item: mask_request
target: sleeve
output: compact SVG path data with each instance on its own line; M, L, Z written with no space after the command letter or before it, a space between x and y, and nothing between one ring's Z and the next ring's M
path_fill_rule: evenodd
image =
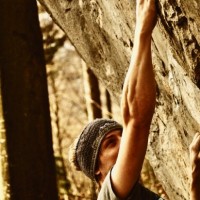
M161 198L156 194L144 187L139 183L137 182L131 192L129 196L128 196L126 200L164 200ZM113 190L111 182L111 172L110 170L104 181L102 185L101 189L99 193L98 198L97 200L119 200L121 199L117 197Z
M102 185L101 189L99 193L98 198L97 200L120 200L115 194L112 188L111 181L111 172L110 170L106 177Z

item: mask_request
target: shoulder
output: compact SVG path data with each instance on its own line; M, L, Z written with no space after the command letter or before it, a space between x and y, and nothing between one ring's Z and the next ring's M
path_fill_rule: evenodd
M136 182L136 183L128 197L127 196L126 200L164 200L161 198L156 194L144 187L138 182ZM102 185L101 189L99 193L98 198L97 200L121 200L115 193L112 186L111 179L111 172L110 170L104 181Z
M111 171L109 171L102 185L101 189L99 193L98 198L97 200L120 200L115 194L112 187L111 180Z

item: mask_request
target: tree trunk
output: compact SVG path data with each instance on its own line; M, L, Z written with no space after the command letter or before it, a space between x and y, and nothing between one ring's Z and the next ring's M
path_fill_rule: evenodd
M106 102L107 114L108 118L112 118L112 103L110 94L108 90L107 89L105 90Z
M88 120L91 121L95 119L96 118L101 118L102 116L102 110L101 105L100 92L98 80L90 68L88 68L86 64L82 60L83 77L84 81L84 85L86 104L88 116Z
M1 81L0 84L0 199L5 200L9 200L9 186L8 181L9 183L8 165L7 155L6 148L6 144L5 127L5 123L3 113L2 103L1 90ZM1 72L0 74L0 81L1 79Z
M42 38L39 25L36 1L28 0L19 0L14 2L10 0L5 1L0 0L0 50L1 54L0 61L1 87L2 102L5 125L5 129L9 167L10 189L11 199L18 200L23 200L27 199L32 200L58 200L55 173L55 166L53 154L49 107L48 99L46 75L44 58L42 46Z
M200 94L199 90L200 86L200 36L199 32L200 22L200 17L199 12L200 6L199 1L195 0L190 1L182 0L159 0L158 3L159 20L153 34L153 60L155 69L157 84L157 103L149 142L149 146L147 155L150 162L154 169L156 175L162 183L170 199L183 200L189 199L189 165L188 147L195 132L200 130ZM125 74L129 64L133 43L135 16L135 1L113 0L107 1L103 0L87 1L66 1L40 0L46 9L65 32L82 57L114 97L119 101Z

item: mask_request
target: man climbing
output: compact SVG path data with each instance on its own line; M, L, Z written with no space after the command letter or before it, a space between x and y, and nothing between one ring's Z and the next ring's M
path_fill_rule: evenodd
M153 200L161 199L159 196L148 190L138 183L142 166L146 152L150 127L155 105L155 98L156 94L154 75L151 54L151 35L156 23L156 15L155 0L137 0L136 5L136 22L134 44L131 61L125 80L122 95L121 107L123 122L123 127L113 120L97 119L87 125L75 143L72 152L74 164L88 176L92 179L97 181L102 188L97 199L107 200L122 199Z
M101 189L98 196L98 200L118 200L122 199L131 200L159 200L163 199L156 194L142 186L139 182L140 175L147 147L150 127L153 114L154 113L156 93L155 84L151 53L151 36L157 20L155 2L155 0L136 0L136 23L134 39L134 45L130 65L126 76L122 93L121 108L123 122L122 126L114 120L102 119L97 119L91 122L87 125L71 147L70 154L70 159L77 169L82 171L90 178L95 181L100 185ZM197 196L199 195L195 189L197 184L193 183L191 189L191 200L200 200ZM194 147L197 140L192 143L191 152L195 155ZM193 163L196 157L192 155L191 159ZM197 173L192 173L196 177Z

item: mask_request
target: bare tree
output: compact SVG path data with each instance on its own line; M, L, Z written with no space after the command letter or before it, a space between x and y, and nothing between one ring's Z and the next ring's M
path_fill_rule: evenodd
M95 119L96 118L101 118L102 116L102 110L101 105L100 92L98 80L97 78L90 68L89 69L85 63L86 62L82 62L83 73L84 81L85 96L87 109L88 116L88 120L90 121Z
M112 118L112 103L110 94L108 90L106 89L105 93L106 99L106 104L107 112L107 116L110 118Z
M9 172L10 194L10 199L19 200L23 199L36 200L43 199L54 200L58 199L56 182L54 157L53 154L50 118L48 97L45 64L42 43L42 37L39 25L36 1L28 0L18 0L14 2L10 0L5 1L0 0L0 49L1 55L0 60L1 90L3 114L5 122L5 130L7 146Z
M9 183L8 185L9 180L8 167L7 155L6 148L6 143L5 128L5 124L3 112L2 103L2 99L1 95L0 96L0 199L4 200L8 200L10 198L9 187ZM0 94L1 94L1 82L0 83ZM0 74L1 76L1 72Z

